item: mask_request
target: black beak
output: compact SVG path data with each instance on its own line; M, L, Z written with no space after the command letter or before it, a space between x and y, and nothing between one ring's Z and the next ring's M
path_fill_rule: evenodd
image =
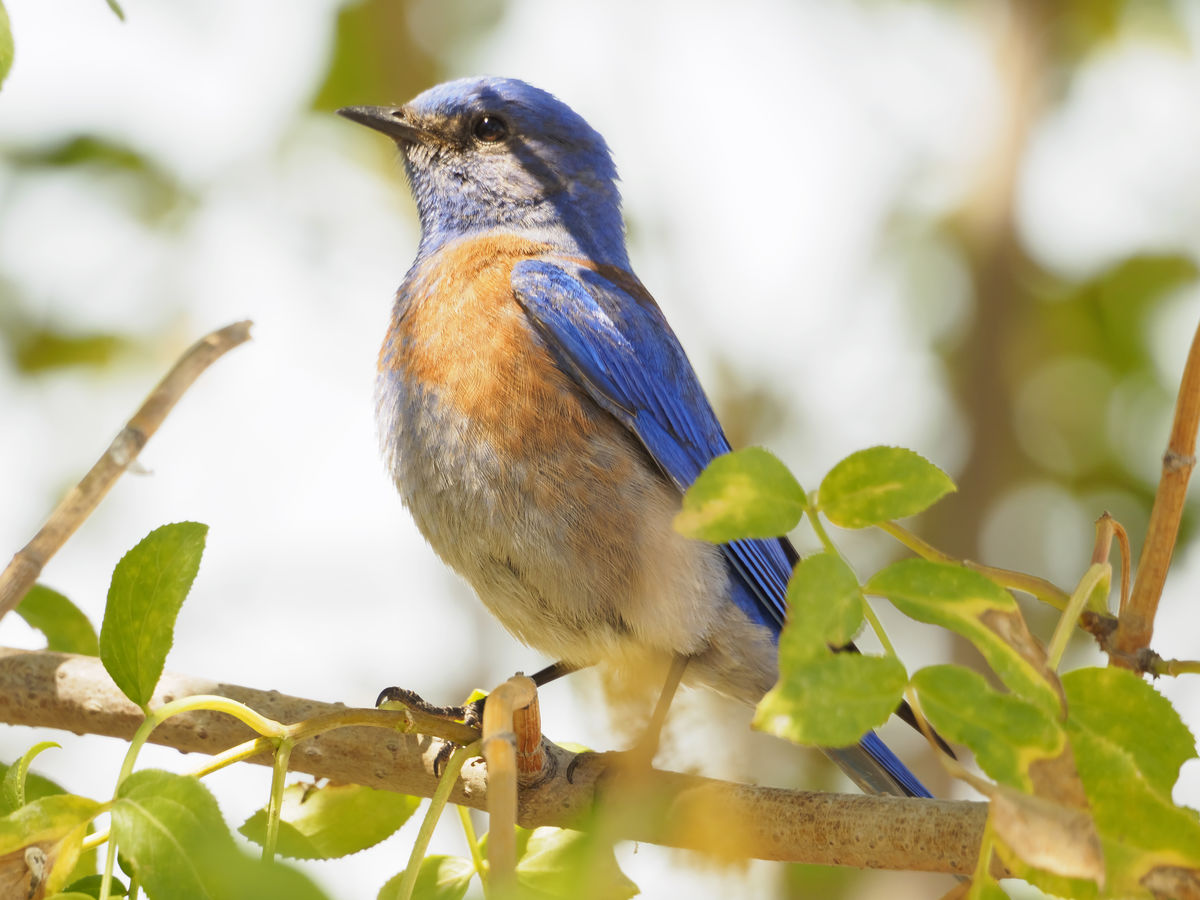
M412 143L426 141L433 137L431 133L413 123L404 107L354 106L336 110L339 115L378 131L391 137L398 142Z

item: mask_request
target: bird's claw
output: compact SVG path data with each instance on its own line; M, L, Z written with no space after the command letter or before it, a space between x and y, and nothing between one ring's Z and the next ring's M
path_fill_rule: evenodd
M388 702L397 703L435 717L463 723L471 727L477 728L481 727L483 709L486 696L466 704L457 706L439 706L430 703L412 690L395 686L382 690L376 701L376 708ZM461 745L452 741L444 740L432 762L433 774L440 779L452 754Z

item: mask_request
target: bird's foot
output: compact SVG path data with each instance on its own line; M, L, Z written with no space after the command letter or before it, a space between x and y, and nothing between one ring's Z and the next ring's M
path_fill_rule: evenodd
M411 690L394 686L383 689L377 698L376 708L386 703L396 703L434 717L464 724L473 728L480 728L486 696L480 697L463 705L453 706L441 706L430 703ZM444 740L433 760L433 774L440 778L452 754L461 745L453 741Z

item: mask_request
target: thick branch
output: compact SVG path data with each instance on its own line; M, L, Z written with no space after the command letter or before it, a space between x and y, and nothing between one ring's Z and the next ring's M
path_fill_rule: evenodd
M16 554L0 576L0 617L14 609L35 581L46 564L94 510L118 479L136 458L180 398L202 372L228 351L249 339L251 323L243 320L213 332L191 346L157 385L100 458L83 478L57 505L44 525L29 543Z
M523 825L577 826L586 821L598 799L605 801L614 836L721 855L874 868L961 873L973 871L988 807L981 803L803 792L730 783L655 770L633 779L616 775L603 756L584 756L568 780L565 775L573 754L547 743L547 764L537 783L522 786L519 819ZM97 658L0 648L0 721L129 738L143 719L140 711L120 694ZM292 769L314 775L429 797L437 785L432 766L442 741L430 737L356 725L298 743L291 755ZM200 692L233 698L278 721L290 723L338 711L342 706L168 673L162 679L151 706ZM216 753L254 737L247 727L216 712L172 717L155 731L150 740L185 751ZM467 765L452 800L476 808L486 807L486 772L481 760ZM266 756L252 761L270 763Z

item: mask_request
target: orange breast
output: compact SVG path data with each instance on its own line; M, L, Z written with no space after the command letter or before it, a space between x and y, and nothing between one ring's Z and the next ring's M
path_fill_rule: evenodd
M535 453L585 439L595 426L578 387L560 370L514 297L510 285L513 266L522 259L539 256L545 251L544 245L511 237L485 237L468 241L441 251L436 266L407 285L408 307L396 318L380 353L379 368L396 370L409 383L424 386L465 417L500 454Z

